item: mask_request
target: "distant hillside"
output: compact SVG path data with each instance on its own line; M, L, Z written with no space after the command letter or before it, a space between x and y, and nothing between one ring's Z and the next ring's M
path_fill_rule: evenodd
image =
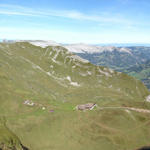
M150 47L137 47L119 48L113 47L111 51L107 48L109 47L103 47L104 50L102 51L90 53L85 51L84 53L77 52L75 53L83 58L88 60L92 63L98 65L106 66L112 68L116 70L121 71L127 68L134 66L136 64L141 64L145 62L150 59Z
M74 54L70 52L65 48L61 46L43 46L43 42L40 41L40 45L37 46L37 42L32 41L19 41L21 42L5 43L0 43L0 115L5 117L7 121L7 125L23 143L26 146L31 150L70 150L86 150L97 150L101 149L106 150L128 150L143 146L149 143L150 136L149 123L149 111L144 111L150 108L149 102L145 101L148 95L150 94L148 90L141 81L138 80L123 73L114 71L106 67L96 66ZM88 103L96 103L98 107L92 110L82 111L75 110L75 106ZM9 138L6 134L6 139Z
M125 70L123 71L130 75L135 77L143 81L146 86L150 89L150 60L148 61L145 62L145 63L138 65L136 65L132 67Z
M81 57L88 60L92 63L96 65L104 66L109 67L117 71L128 73L128 74L137 78L138 79L142 80L147 87L150 88L149 75L149 68L148 70L149 65L148 61L150 60L150 47L143 47L143 46L122 48L110 47L112 48L105 46L107 47L101 47L104 48L100 50L100 46L98 51L97 48L91 47L93 48L84 49L83 47L82 51L78 50L78 46L73 46L76 47L76 51L74 50L75 53Z

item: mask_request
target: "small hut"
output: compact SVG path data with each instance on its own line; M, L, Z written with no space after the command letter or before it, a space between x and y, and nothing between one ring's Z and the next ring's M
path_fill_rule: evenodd
M89 103L85 104L77 105L76 108L75 106L76 110L84 110L82 111L87 110L93 110L95 106L96 108L97 106L97 104L95 103Z

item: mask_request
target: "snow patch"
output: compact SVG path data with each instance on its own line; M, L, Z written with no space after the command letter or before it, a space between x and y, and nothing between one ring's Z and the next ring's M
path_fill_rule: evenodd
M77 67L76 66L72 66L73 69Z
M46 71L45 71L39 66L35 64L29 60L21 56L20 56L22 59L31 64L34 69L38 69L43 72L46 73Z
M49 72L47 72L47 75L51 76L51 73Z
M71 81L71 77L69 76L67 76L66 79L70 81Z
M81 85L76 82L74 82L72 81L70 76L67 76L66 78L70 83L72 86L75 86L79 87Z
M107 72L105 72L100 69L99 68L99 73L103 74L108 77L112 77L112 75L111 75Z
M44 54L45 57L49 49L47 48Z
M146 97L146 101L149 102L150 102L150 95L149 95Z
M45 110L47 108L43 107L42 106L42 110Z
M51 51L50 51L49 54L50 57L53 52Z
M55 63L59 65L61 65L61 63L57 61L53 58L51 60Z
M53 69L55 67L53 65L49 65L51 66L49 67Z
M114 73L114 70L113 70L109 68L110 69L108 69L110 73Z
M81 85L76 82L70 82L71 85L79 87Z
M30 41L32 42L28 42L31 43L33 45L42 47L43 48L47 47L48 46L61 46L61 45L53 41Z
M56 52L56 53L54 57L53 58L55 61L56 59L59 54L60 50L59 50L57 51Z
M88 75L92 75L93 74L89 71L87 71Z

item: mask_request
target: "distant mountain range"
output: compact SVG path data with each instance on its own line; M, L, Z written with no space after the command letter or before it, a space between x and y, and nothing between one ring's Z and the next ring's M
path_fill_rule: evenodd
M84 47L80 45L80 48L77 44L76 47L74 44L74 46L70 48L68 45L68 48L69 50L74 52L81 57L88 60L92 63L96 65L104 66L109 67L117 71L124 72L141 80L142 80L147 87L150 88L150 72L149 67L150 67L149 63L150 59L150 47L139 46L129 47L107 47L109 46L103 47L98 47L99 48L97 51L97 47L91 46L87 47L84 48ZM93 51L92 49L93 47Z
M150 43L103 43L101 44L96 44L99 46L109 46L122 47L128 47L141 46L150 47Z
M104 46L119 47L130 47L141 46L150 47L150 43L98 43L96 44L92 44L95 46ZM10 40L4 39L0 39L0 42L7 42L22 41L40 41L45 42L49 41L50 42L51 41L53 44L53 42L57 43L55 41L50 40L12 40L8 39ZM63 45L67 45L67 43L65 44L60 44ZM51 46L50 44L49 46Z
M133 66L134 65L141 64L145 62L150 59L150 47L120 47L102 46L94 46L82 44L74 44L76 45L71 45L65 46L69 51L73 52L82 57L88 60L94 64L99 65L110 67L114 69L119 71L125 68L128 68Z

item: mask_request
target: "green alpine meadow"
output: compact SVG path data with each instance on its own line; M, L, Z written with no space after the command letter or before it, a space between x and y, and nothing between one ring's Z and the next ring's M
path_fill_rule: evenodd
M150 133L150 96L149 98L150 93L144 84L140 81L124 73L118 72L108 68L91 64L90 62L70 52L64 46L49 46L43 47L37 46L28 41L17 42L6 42L0 43L0 150L134 150L144 146L149 145Z

